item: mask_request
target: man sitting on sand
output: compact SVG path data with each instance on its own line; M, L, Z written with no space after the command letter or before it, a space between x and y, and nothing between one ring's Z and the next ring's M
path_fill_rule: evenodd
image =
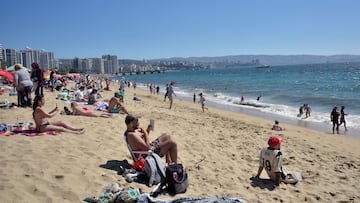
M120 101L120 94L117 92L115 92L114 97L111 98L109 102L109 108L108 112L111 113L118 113L122 112L126 114L128 114L128 112L122 105Z
M99 117L108 118L112 117L112 114L101 112L96 111L89 109L85 107L83 107L77 104L77 102L72 102L71 105L72 111L72 115L78 115L92 117Z
M282 154L280 150L280 145L285 140L275 135L274 135L269 138L268 143L269 146L262 149L260 155L258 172L255 178L259 178L264 168L269 176L274 182L274 189L278 188L280 182L295 184L302 179L312 177L307 174L302 174L298 172L290 172L285 169L282 165L283 163L283 159Z
M139 127L139 122L138 118L131 115L127 115L125 119L125 123L127 127L126 133L127 139L129 145L133 151L146 151L150 150L162 157L166 154L166 163L177 163L177 146L176 142L172 140L171 135L164 133L158 138L151 142L149 140L150 124L146 130Z

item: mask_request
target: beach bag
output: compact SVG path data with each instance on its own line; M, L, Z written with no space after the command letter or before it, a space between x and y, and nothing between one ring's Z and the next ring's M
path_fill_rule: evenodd
M160 157L156 153L150 152L152 153L148 154L146 158L145 157L144 169L146 176L149 178L148 185L150 188L153 185L155 185L164 181L165 177L165 168L163 163Z
M166 178L165 178L167 186L166 189L170 194L174 194L185 193L189 185L187 172L186 171L182 164L178 163L179 164L170 164L166 169Z

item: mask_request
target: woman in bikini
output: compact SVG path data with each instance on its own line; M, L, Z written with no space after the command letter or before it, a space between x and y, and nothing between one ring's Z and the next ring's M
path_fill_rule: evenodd
M112 114L108 113L100 112L96 112L93 110L89 109L85 107L79 106L76 102L72 102L71 104L72 112L73 110L72 115L76 115L92 117L101 117L108 118L112 117Z
M46 119L55 116L58 112L58 108L56 107L51 111L47 113L41 108L45 105L45 100L43 95L38 95L34 98L33 107L33 118L35 122L36 126L36 129L40 132L52 131L65 132L76 134L82 134L86 131L82 128L75 128L69 125L68 125L61 121L54 122L50 122Z

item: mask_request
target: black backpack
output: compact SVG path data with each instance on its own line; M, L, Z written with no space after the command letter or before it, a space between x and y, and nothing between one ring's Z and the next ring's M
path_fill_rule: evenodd
M166 169L165 174L166 172L166 176L165 178L167 186L166 190L171 194L174 194L185 193L189 184L188 180L188 176L185 169L182 164L172 164L166 167Z
M181 193L185 193L189 185L188 178L188 176L185 169L182 164L171 164L166 167L165 171L165 175L166 175L162 182L158 184L150 194L150 196L155 197L156 197L161 193L165 191L167 191L169 194L174 195Z

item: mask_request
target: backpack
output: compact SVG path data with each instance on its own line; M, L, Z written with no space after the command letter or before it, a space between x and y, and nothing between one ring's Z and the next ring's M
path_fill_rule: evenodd
M167 165L166 172L166 178L165 178L167 186L166 190L171 194L174 194L185 193L189 184L188 180L188 176L185 169L182 164L172 164L168 166Z
M155 185L164 181L165 177L165 168L163 163L160 157L156 153L151 152L145 159L144 167L146 176L149 178L148 186L150 187L153 185Z
M154 188L150 194L150 196L156 198L157 196L165 191L167 191L169 194L174 195L181 193L185 193L189 184L188 180L188 176L182 164L170 164L170 165L166 167L166 175L165 179Z

